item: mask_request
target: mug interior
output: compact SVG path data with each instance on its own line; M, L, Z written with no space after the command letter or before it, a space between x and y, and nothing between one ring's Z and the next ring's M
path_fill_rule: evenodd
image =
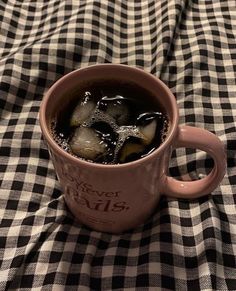
M159 104L167 115L169 123L169 129L165 140L154 152L140 160L145 159L152 155L156 152L159 151L170 143L176 131L178 120L178 112L175 98L169 89L164 83L154 76L140 69L124 65L108 64L102 64L100 65L95 65L73 71L60 79L49 89L43 99L40 110L40 122L43 133L45 137L51 146L62 154L71 155L64 151L54 140L51 133L51 123L57 119L58 114L66 108L75 97L76 90L85 83L92 83L93 80L97 82L101 80L101 82L107 81L118 82L129 82L138 87L150 92L149 96L152 96L150 101ZM127 163L134 163L136 161Z

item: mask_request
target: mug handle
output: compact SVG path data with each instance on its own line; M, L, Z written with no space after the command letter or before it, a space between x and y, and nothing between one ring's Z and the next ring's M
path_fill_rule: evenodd
M214 166L210 173L207 176L200 180L192 181L179 181L172 177L165 175L162 178L162 190L161 192L168 196L178 198L198 198L207 194L210 194L219 184L223 178L225 174L226 170L226 156L224 146L218 137L212 133L204 129L188 126L178 126L178 133L175 141L173 147L176 148L184 147L189 148L196 148L206 152L213 158L214 162Z

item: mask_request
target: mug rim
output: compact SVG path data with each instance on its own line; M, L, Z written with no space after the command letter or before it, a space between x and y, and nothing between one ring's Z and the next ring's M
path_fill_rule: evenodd
M157 77L143 69L133 66L123 64L106 63L102 64L97 64L91 65L74 70L64 75L56 81L53 84L49 89L44 95L40 106L39 115L39 121L42 132L47 142L54 151L61 156L63 156L67 159L74 164L80 164L84 166L88 167L112 170L116 169L136 167L155 158L168 147L175 136L177 132L178 123L179 115L177 104L175 97L166 84ZM146 156L139 159L121 164L105 164L87 161L82 159L83 158L76 157L67 152L60 147L53 138L48 127L46 119L46 110L48 102L53 91L57 88L59 84L68 82L67 81L74 75L98 68L99 66L101 70L107 67L113 68L114 70L118 68L122 68L126 70L135 71L146 76L150 78L160 86L161 86L170 100L171 106L172 104L173 118L167 136L162 144L157 147L154 151Z

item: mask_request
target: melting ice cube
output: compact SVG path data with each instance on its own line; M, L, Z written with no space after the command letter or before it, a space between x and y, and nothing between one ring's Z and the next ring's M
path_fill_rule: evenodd
M72 126L78 126L80 125L90 117L94 110L96 106L96 103L92 100L90 92L85 92L85 96L83 100L79 102L79 103L75 108L73 112L71 117L70 124Z
M73 153L83 158L94 161L99 157L105 154L107 145L104 143L94 129L87 127L85 127L81 126L76 129L74 134L69 144Z
M145 126L139 126L139 129L142 134L143 134L144 138L143 142L146 144L150 144L152 141L154 139L157 125L157 121L155 120L152 121L148 124Z
M118 140L115 154L115 158L116 158L118 163L126 162L132 160L136 159L132 157L136 156L139 153L143 151L145 147L143 143L142 145L142 139L143 141L144 137L140 132L136 126L121 126L117 132L119 136Z
M105 155L102 156L102 159L104 163L109 163L113 161L114 159L114 155L117 142L118 138L118 135L116 131L114 131L110 124L103 121L98 121L100 122L95 122L95 123L91 125L91 128L95 129L97 133L98 133L102 140L106 145L106 151Z
M114 118L114 119L118 125L123 125L127 124L128 121L130 116L129 115L129 110L128 106L127 101L128 100L123 97L118 95L117 96L111 97L104 97L100 100L98 108L103 111L107 114Z
M140 157L138 155L142 153L145 149L145 145L140 142L142 141L138 138L132 137L128 137L122 146L119 152L118 157L118 162L121 163L132 161L138 158Z
M153 140L155 136L158 124L158 119L162 118L162 114L158 112L155 112L151 113L144 113L139 116L137 120L137 126L140 132L144 137L143 142L145 143L143 144L149 145Z

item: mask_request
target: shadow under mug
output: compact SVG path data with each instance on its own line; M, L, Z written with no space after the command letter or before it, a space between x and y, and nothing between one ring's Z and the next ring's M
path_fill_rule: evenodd
M154 211L162 194L177 198L196 198L208 194L216 188L223 178L226 170L226 158L223 144L217 136L203 129L187 126L178 126L179 118L177 104L175 98L168 87L156 77L138 68L116 64L99 64L76 70L64 76L52 85L44 97L40 109L40 124L43 135L48 147L49 152L68 207L78 221L98 231L117 233L131 229L143 223ZM123 164L107 165L88 162L71 155L60 147L53 138L51 131L51 123L73 96L72 92L85 82L99 79L106 80L129 81L151 92L167 113L170 122L169 131L166 139L157 149L147 156L135 161ZM168 175L169 162L173 149L181 147L194 148L204 151L214 159L214 166L210 173L201 180L191 181L179 181Z

